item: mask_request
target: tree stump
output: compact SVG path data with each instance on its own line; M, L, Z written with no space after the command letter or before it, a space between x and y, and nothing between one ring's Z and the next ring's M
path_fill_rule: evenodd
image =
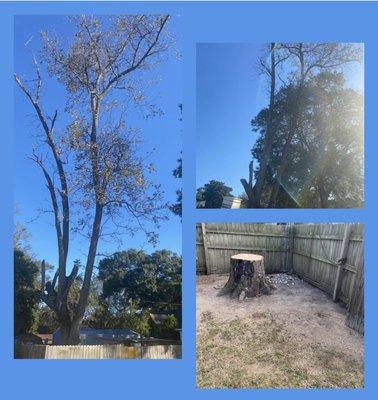
M218 296L229 294L234 298L238 298L241 302L247 297L255 297L263 294L268 295L275 289L274 285L269 282L265 275L264 264L264 257L256 254L238 254L231 257L231 262L229 278L225 285L218 294Z

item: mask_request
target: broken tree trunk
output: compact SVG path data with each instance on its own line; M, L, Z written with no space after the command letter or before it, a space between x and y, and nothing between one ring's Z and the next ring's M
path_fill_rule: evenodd
M256 254L238 254L231 257L231 261L230 272L228 281L218 294L220 296L230 293L231 297L237 297L241 302L247 297L255 297L264 294L269 295L275 288L268 280L265 275L264 264L264 257Z

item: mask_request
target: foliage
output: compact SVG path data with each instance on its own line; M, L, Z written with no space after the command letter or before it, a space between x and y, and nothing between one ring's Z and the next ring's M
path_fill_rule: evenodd
M277 95L274 115L275 133L266 184L268 188L274 181L281 166L280 183L295 196L302 207L346 207L361 206L363 199L363 100L361 95L351 89L345 88L345 81L341 73L323 72L313 77L301 87L293 85L282 88ZM261 160L266 122L267 109L260 112L252 121L252 129L260 135L252 151L253 155L257 160ZM285 154L285 169L282 171L282 156L286 143L285 139L289 134L293 121L293 115L297 107L298 95L301 102L300 114L294 117L301 120L300 126L291 137L290 145ZM275 206L280 207L279 201Z
M104 302L96 308L94 313L90 322L91 327L105 329L127 328L136 332L145 337L150 337L151 328L149 322L149 313L146 311L138 311L134 309L125 309L125 308L111 312L111 306L108 302Z
M35 262L27 255L23 252L15 248L14 253L14 334L19 335L31 331L33 327L36 315L37 307L39 299L39 292L36 287L36 281L38 272L38 268Z
M155 337L167 339L178 339L179 333L178 335L177 329L179 328L178 323L178 322L175 316L171 314L169 314L166 319L162 325L157 325L153 323L151 323L152 327L151 329L152 331L152 335Z
M171 337L176 336L177 320L173 316L168 318L163 327L157 329L149 318L150 312L169 314L181 309L181 257L167 250L157 251L151 254L131 249L127 251L118 252L100 261L98 269L98 278L102 285L102 291L98 307L95 310L90 323L95 327L122 328L132 329L144 336Z
M182 217L182 188L176 190L176 203L171 204L170 206L170 210L176 215L180 216L181 219ZM180 157L177 161L177 165L175 169L173 171L173 176L178 179L182 179L182 158ZM182 105L181 103L179 104L180 116L179 121L183 122L182 121Z
M257 63L257 71L264 76L269 87L269 105L260 111L252 121L252 131L258 132L259 136L252 150L252 157L258 161L258 168L254 171L255 183L253 185L253 172L250 164L249 180L241 179L248 201L248 207L361 207L363 199L362 181L363 177L363 104L361 95L346 87L343 75L347 66L359 66L363 56L363 48L362 44L340 43L269 43L263 47L261 56Z
M24 225L18 221L14 220L13 242L13 248L21 251L28 252L30 251L30 239L31 235L30 234ZM14 217L18 216L20 213L17 203L14 207Z
M141 250L139 251L132 249L127 251L117 252L111 256L101 260L98 267L98 278L103 284L102 298L111 300L112 305L117 308L131 302L137 302L140 308L149 308L155 311L164 311L176 308L181 304L181 257L167 250L156 251L150 255Z
M197 189L197 201L205 201L205 208L221 208L224 196L231 196L232 188L228 187L223 182L212 180L204 185L204 186Z
M178 189L177 191L176 189L176 203L170 205L170 209L174 214L179 216L182 217L182 189ZM178 179L182 179L182 158L177 159L177 166L173 171L173 176Z
M59 324L54 313L50 308L45 305L41 305L38 309L36 313L36 318L34 323L35 329L38 333L45 334L50 334L54 332L59 328Z

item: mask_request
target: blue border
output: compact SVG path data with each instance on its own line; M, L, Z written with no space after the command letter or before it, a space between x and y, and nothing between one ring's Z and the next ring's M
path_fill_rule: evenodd
M1 196L1 235L0 258L2 262L0 297L1 316L0 347L1 389L8 399L39 399L43 396L52 396L56 399L79 398L117 398L121 397L152 398L257 398L311 398L356 399L377 398L377 391L375 379L377 354L376 339L377 317L374 292L378 276L375 251L376 233L375 223L377 214L374 203L377 196L376 177L378 137L376 130L378 51L377 37L378 4L358 2L261 3L213 2L193 3L187 2L113 3L109 2L93 3L33 2L11 3L0 3L1 81L2 94L0 146ZM183 360L171 361L57 361L13 360L13 327L12 224L13 200L12 176L14 167L12 162L13 106L12 55L13 39L13 16L19 14L115 13L160 12L181 14L183 34L184 78L184 183L183 250L184 270L183 302L184 308L183 333ZM365 336L366 350L366 388L361 390L196 390L195 384L195 221L268 222L286 221L299 222L364 222L366 237L366 332ZM240 210L236 211L214 210L195 210L195 42L264 42L275 41L321 41L364 42L366 54L365 130L366 134L365 156L366 176L365 208L360 210Z

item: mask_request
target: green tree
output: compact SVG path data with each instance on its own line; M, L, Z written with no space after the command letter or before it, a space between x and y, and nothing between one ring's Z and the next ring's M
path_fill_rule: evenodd
M120 308L130 304L130 302L137 302L140 309L144 309L148 308L157 312L164 311L179 307L181 303L181 257L171 251L165 250L161 250L150 254L132 249L127 251L117 252L112 255L101 260L98 267L98 278L102 283L103 289L101 298L111 300L111 307Z
M276 97L275 113L274 117L276 128L265 189L265 206L285 207L284 199L272 195L277 181L285 187L288 193L293 195L301 207L360 207L363 201L363 96L346 86L342 73L323 72L307 80L300 89L297 85L290 85L280 90ZM252 151L254 158L259 160L262 154L266 121L266 110L262 110L252 122L252 129L260 134ZM299 116L296 106L299 94L301 99L301 112ZM301 121L293 133L293 119Z
M308 126L307 117L311 117L306 111L305 105L308 98L309 85L315 76L329 73L342 72L346 65L359 63L362 58L363 50L361 45L337 43L273 43L264 47L262 57L258 60L257 71L264 75L270 87L269 105L253 120L253 124L258 122L260 130L260 137L254 149L254 153L258 150L258 169L253 173L253 162L249 166L249 180L241 179L245 192L248 197L248 207L298 207L298 202L294 201L291 193L283 182L289 166L288 159L292 158L293 145L299 140L305 139L303 133ZM285 70L284 76L278 75L278 64ZM323 123L328 121L318 121L320 129ZM264 120L264 125L260 124L257 120ZM323 204L327 196L325 192L323 198ZM252 180L255 175L255 184Z
M178 216L182 217L182 189L177 189L176 192L176 201L175 203L170 205L170 208L173 213ZM177 159L177 166L173 171L173 176L178 179L182 179L182 158Z
M223 182L212 180L204 185L204 186L197 189L197 201L205 201L205 208L221 208L224 196L231 196L232 188L226 186Z
M156 325L156 324L152 322L151 325L151 332L152 336L159 338L168 339L175 339L175 340L179 338L179 334L178 329L180 328L178 324L177 318L172 314L169 314L162 325Z
M36 288L37 276L39 271L35 262L27 255L23 252L15 248L14 253L14 334L17 335L31 331L34 325L36 318L37 308L39 300L40 291Z
M143 336L158 335L164 338L169 330L175 334L177 325L172 323L163 330L157 331L155 326L150 322L150 312L157 313L171 314L181 311L181 257L167 250L158 251L151 254L131 249L127 251L118 252L109 257L104 258L99 264L98 271L98 278L102 285L101 300L92 317L91 324L96 327L123 328L129 328L139 333Z

